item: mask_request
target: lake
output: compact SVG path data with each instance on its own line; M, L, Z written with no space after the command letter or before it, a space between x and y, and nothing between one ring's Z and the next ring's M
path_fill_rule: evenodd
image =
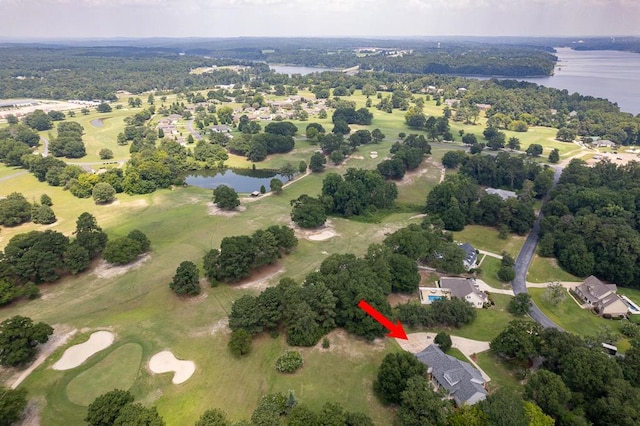
M184 177L184 181L189 185L210 189L213 189L221 185L225 185L231 187L237 192L246 193L250 193L254 191L259 191L262 184L269 191L271 179L276 178L280 179L283 183L288 182L288 178L277 173L277 171L265 170L237 169L226 169L222 170L199 171L190 173Z
M292 75L295 74L306 75L317 72L332 71L337 72L342 70L332 68L310 67L290 65L277 65L269 64L270 69L274 70L277 73Z
M617 51L578 51L568 48L556 48L557 52L558 62L553 76L522 79L522 80L557 89L566 89L570 93L576 93L607 99L618 104L622 111L636 114L640 114L640 54Z

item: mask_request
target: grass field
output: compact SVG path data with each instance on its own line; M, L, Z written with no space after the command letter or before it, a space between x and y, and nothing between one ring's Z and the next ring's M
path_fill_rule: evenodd
M560 267L559 267L555 258L542 258L535 253L527 273L527 281L535 283L541 283L555 281L567 281L572 282L582 281L582 279L571 274L565 271Z
M489 285L494 288L499 289L507 289L511 288L510 284L501 282L497 277L497 273L501 266L501 260L490 256L485 256L480 267L481 271L482 271L479 277Z
M469 242L475 248L491 252L500 255L504 250L515 258L519 252L525 240L525 237L513 234L509 234L507 239L500 239L498 236L499 232L495 228L477 225L467 225L463 231L458 232L454 232L454 239L461 242Z
M513 392L522 392L522 386L515 376L513 372L505 365L503 361L499 360L492 351L486 351L476 355L477 357L476 362L485 372L492 379L489 383L489 387L492 392L499 388L505 388Z

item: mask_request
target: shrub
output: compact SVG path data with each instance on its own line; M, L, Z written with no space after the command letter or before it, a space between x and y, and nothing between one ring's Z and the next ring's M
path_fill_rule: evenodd
M303 365L303 361L302 357L299 352L295 351L287 351L277 359L276 364L276 370L280 372L287 373L292 373L299 369Z
M252 335L246 330L242 328L238 328L231 333L231 337L228 346L229 349L234 356L239 357L249 353L251 349L252 339Z
M436 343L444 353L445 352L447 351L451 348L452 344L451 338L448 334L444 332L440 332L435 336L434 343Z
M329 339L325 337L322 341L322 348L324 349L328 349L330 347L330 343Z

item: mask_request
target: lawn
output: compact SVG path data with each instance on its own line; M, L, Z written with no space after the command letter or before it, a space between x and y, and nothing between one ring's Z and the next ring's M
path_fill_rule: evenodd
M24 169L16 167L10 167L3 164L0 164L0 179L4 178L8 176L16 174L25 171ZM2 195L6 195L4 192L4 190Z
M559 281L575 282L582 281L582 279L571 274L565 271L560 267L559 267L555 258L542 258L535 253L527 273L527 281L534 283L542 283L554 281L558 282Z
M499 233L497 229L490 227L475 225L467 225L463 231L454 232L454 240L461 242L469 242L474 248L491 252L500 255L504 250L515 258L518 254L524 242L526 237L513 234L509 234L507 239L500 239L498 235Z
M487 351L476 354L476 362L491 379L489 383L489 387L492 392L500 388L505 388L512 392L522 392L522 386L513 373L503 361L498 359L491 351Z
M576 304L573 298L569 295L561 302L556 307L544 300L543 296L546 289L529 288L529 293L537 306L553 321L569 332L584 336L595 335L604 327L610 328L617 331L619 326L619 321L603 319L590 311L582 308Z
M461 361L465 362L469 362L468 358L458 349L453 347L452 347L445 353Z
M444 331L450 334L476 340L486 341L490 341L496 337L514 317L507 311L507 306L512 296L497 294L490 294L496 305L486 309L478 309L475 321L458 329L453 329L433 330L437 332Z
M501 267L501 260L494 257L489 256L485 255L479 255L484 257L480 266L481 271L479 278L486 282L490 286L497 289L510 289L511 287L509 283L504 283L499 280L497 276L497 272Z

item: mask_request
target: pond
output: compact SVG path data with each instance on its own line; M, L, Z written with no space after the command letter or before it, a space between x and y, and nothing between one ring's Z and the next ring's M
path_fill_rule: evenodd
M262 184L269 191L271 179L278 178L284 183L290 180L285 176L281 175L275 170L228 169L210 170L192 172L184 176L184 180L186 184L203 188L213 189L221 185L225 185L231 187L237 192L246 193L250 193L254 191L259 191Z
M103 127L104 124L102 119L95 119L91 121L90 124L95 127Z

